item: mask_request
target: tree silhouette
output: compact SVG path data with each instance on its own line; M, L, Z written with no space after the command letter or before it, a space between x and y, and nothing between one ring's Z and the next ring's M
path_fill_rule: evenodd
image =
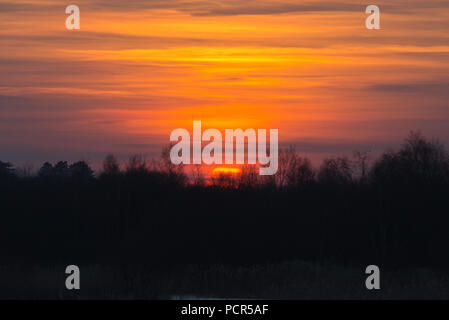
M103 162L103 169L102 174L105 175L112 176L116 176L120 174L120 167L118 162L115 156L111 154L108 154Z
M39 170L38 172L38 176L41 178L50 178L52 177L54 173L53 171L53 167L49 162L45 162Z
M352 179L352 174L350 162L346 157L339 157L333 158L325 159L322 164L319 171L318 176L318 180L323 184L327 184L331 185L335 184L339 185L351 183Z
M16 173L15 174L15 170L12 164L8 162L4 162L0 161L0 180L8 180L15 177Z
M73 180L77 182L87 182L92 181L94 177L94 173L93 171L86 162L82 161L78 161L78 162L72 164L69 168L70 174Z
M411 132L408 138L406 138L402 148L398 151L393 151L385 153L375 164L373 170L373 177L379 183L390 186L395 186L399 184L409 186L416 186L424 184L437 186L438 185L444 185L448 183L449 163L447 152L445 151L444 146L437 141L429 141L422 136L419 132Z

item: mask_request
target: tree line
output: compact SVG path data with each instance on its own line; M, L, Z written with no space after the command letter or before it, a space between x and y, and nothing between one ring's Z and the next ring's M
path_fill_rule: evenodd
M258 262L300 259L318 261L337 261L353 264L377 264L408 267L424 266L447 267L449 247L449 157L444 145L412 132L398 150L385 151L378 159L371 159L369 153L355 152L353 158L339 157L325 159L316 170L310 161L290 147L280 152L278 173L273 176L259 176L254 166L243 166L239 176L222 175L208 178L199 166L185 167L172 165L167 156L168 147L163 149L161 159L148 161L143 156L132 156L123 168L113 155L107 156L98 175L83 161L69 164L63 160L54 164L46 163L34 174L14 168L10 163L0 161L0 253L2 261L40 264L72 261L106 264L148 264L166 266L184 263L224 264L245 264Z

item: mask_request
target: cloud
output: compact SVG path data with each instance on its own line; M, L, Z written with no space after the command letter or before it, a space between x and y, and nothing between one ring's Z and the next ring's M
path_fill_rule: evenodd
M60 8L58 9L62 8L56 4L48 5L50 4L34 3L27 3L7 2L0 2L0 13L26 12L32 12L43 11L54 10Z
M242 15L266 15L303 12L340 11L360 11L360 7L353 4L345 3L327 3L305 4L284 3L262 2L260 4L220 6L212 7L202 11L194 11L190 13L195 16L219 16Z
M274 0L193 0L189 1L183 0L130 0L126 1L118 0L78 0L77 4L81 9L115 12L167 9L174 10L187 13L193 16L221 16L244 15L267 15L291 13L326 12L364 12L364 8L371 3L365 2L347 0L346 2L328 0L326 1L296 1L286 0L282 1ZM397 0L393 3L385 0L379 0L376 4L381 8L381 12L396 13L410 13L417 12L428 9L444 9L449 7L449 3L445 0L430 0L426 1L416 0ZM68 5L66 2L57 0L50 3L40 3L36 1L24 3L20 3L9 1L0 3L0 12L33 12L49 10L60 10Z
M222 16L245 15L268 15L292 13L325 12L364 12L364 8L372 3L348 0L343 2L337 0L317 1L299 1L286 0L282 1L276 0L195 0L188 1L180 0L133 0L129 1L113 0L101 0L87 1L81 0L81 4L90 6L92 8L114 10L125 10L129 11L159 9L170 9L188 13L194 16ZM376 4L381 7L381 11L392 13L408 13L426 9L441 9L449 7L449 3L444 0L430 0L426 1L414 0L397 0L393 3L386 0L379 0Z
M421 131L425 135L430 138L438 138L445 144L449 143L445 128L449 127L449 118L437 118L411 117L409 118L388 118L372 120L354 121L346 120L327 122L326 127L332 128L336 135L342 136L341 138L323 137L314 136L299 138L295 138L287 141L283 141L282 147L290 145L295 145L298 152L305 154L322 154L336 156L343 154L349 155L353 152L358 150L371 151L384 151L396 147L403 142L403 138L407 136L411 130ZM358 134L350 136L349 132L358 132ZM317 124L326 122L324 121L317 121ZM345 136L340 134L346 131Z
M368 89L373 91L395 93L418 94L433 97L449 98L449 82L434 82L432 83L394 83L376 84L368 87Z
M188 13L194 16L224 16L247 15L270 15L292 13L327 12L364 12L365 7L372 3L364 2L357 0L348 0L344 2L338 0L316 1L306 1L286 0L282 1L276 0L201 0L193 1L173 0L169 1L163 0L134 0L130 1L112 0L95 0L87 2L93 7L98 8L109 8L109 10L140 10L163 9L170 9ZM430 0L426 1L416 0L397 0L393 3L386 0L379 0L376 4L381 8L381 12L396 13L409 13L416 12L427 9L443 9L449 7L449 3L444 0Z
M29 34L1 34L2 41L6 41L13 43L17 46L32 46L37 44L42 47L44 44L54 46L72 48L80 50L84 48L100 50L120 50L131 49L154 48L160 49L174 47L188 46L208 44L219 44L220 40L188 37L149 36L103 32L85 31L81 30L76 32L72 32L69 37L66 31L56 31L52 33L31 35Z

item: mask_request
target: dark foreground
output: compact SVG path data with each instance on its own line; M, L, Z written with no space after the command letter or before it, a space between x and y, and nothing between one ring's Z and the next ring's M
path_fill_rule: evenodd
M239 267L233 266L191 266L177 267L164 271L141 267L138 271L135 266L131 268L122 267L80 266L81 274L81 290L69 291L65 288L65 266L55 266L24 268L9 266L0 267L0 281L2 285L1 299L394 299L449 299L449 273L445 272L425 269L397 270L382 270L381 289L376 291L370 291L365 288L365 276L363 268L301 262L300 261Z
M105 161L103 171L96 176L85 162L44 164L35 176L0 161L0 298L167 298L175 296L257 298L447 298L449 289L446 273L449 267L449 158L444 146L415 134L407 139L400 150L385 152L379 159L370 161L366 155L357 152L355 159L335 158L325 160L319 169L312 168L310 162L290 149L281 154L279 172L275 177L263 178L254 173L254 168L246 168L237 179L224 175L206 183L199 174L187 176L182 168L173 166L164 157L156 165L134 156L124 169L110 156ZM74 264L81 268L82 291L71 293L64 289L65 266ZM382 289L378 293L369 292L364 288L366 265L380 266Z

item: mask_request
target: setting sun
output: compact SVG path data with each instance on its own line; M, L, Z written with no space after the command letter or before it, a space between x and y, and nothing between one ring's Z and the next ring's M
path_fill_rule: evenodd
M233 168L219 167L214 169L213 168L212 174L215 175L225 174L228 175L236 175L241 174L242 170L239 168Z

